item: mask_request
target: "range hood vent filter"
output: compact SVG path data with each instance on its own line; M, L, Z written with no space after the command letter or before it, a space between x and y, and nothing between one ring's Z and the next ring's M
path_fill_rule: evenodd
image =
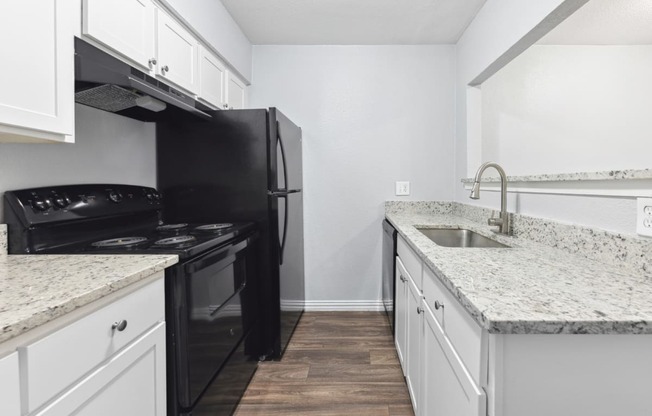
M126 89L116 85L106 84L79 91L75 93L75 101L88 106L111 112L116 112L137 106L136 100L142 96L137 93Z

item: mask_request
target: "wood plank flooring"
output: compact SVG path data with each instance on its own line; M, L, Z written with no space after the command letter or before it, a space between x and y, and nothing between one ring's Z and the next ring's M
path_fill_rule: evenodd
M236 411L234 416L267 416L284 415L327 416L413 416L408 393L395 351L389 325L384 314L377 312L312 312L304 314L281 361L261 363Z

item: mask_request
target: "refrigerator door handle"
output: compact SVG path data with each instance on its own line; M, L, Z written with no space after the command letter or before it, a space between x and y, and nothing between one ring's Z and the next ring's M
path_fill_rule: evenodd
M281 190L273 191L268 191L268 195L271 196L277 196L279 197L284 196L295 193L298 193L302 191L301 189L293 189L289 190L283 189L279 189Z
M283 169L284 187L287 188L288 184L288 175L287 170L286 157L282 138L280 134L278 132L278 121L277 123L277 141L279 145L282 161L283 165Z
M283 233L281 237L280 235L279 242L279 264L282 265L284 260L284 252L286 241L288 222L288 204L287 195L278 195L278 198L285 198L284 214Z

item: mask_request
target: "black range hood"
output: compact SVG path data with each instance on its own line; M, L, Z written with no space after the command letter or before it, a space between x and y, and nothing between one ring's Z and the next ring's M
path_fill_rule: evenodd
M81 39L75 37L75 102L143 121L157 121L165 111L166 105L171 105L205 119L212 118L208 113L211 109L197 101L192 97L123 62Z

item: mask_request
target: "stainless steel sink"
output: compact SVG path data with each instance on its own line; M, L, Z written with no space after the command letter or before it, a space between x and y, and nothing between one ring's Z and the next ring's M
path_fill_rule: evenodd
M446 247L473 248L508 248L510 247L467 229L447 229L425 228L416 228L422 233L438 245Z

